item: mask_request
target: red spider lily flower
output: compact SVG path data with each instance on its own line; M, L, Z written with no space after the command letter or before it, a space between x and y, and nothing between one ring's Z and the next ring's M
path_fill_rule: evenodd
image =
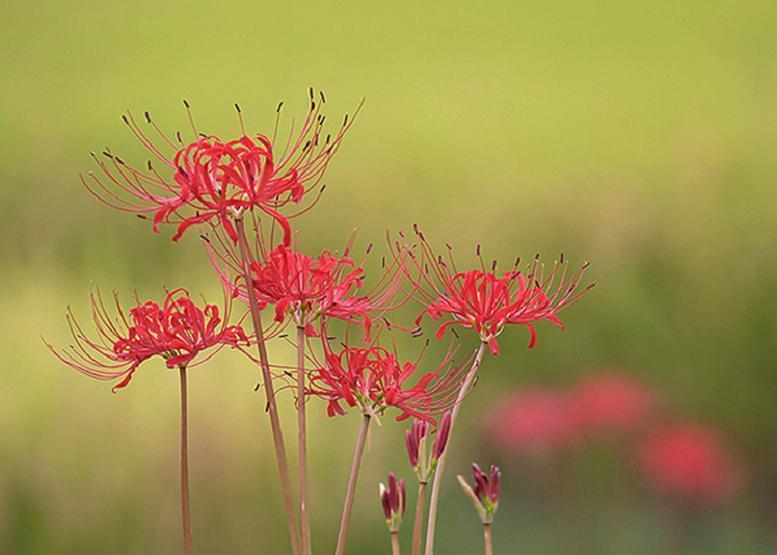
M639 382L628 376L613 372L607 372L591 376L584 380L572 394L580 426L590 434L621 435L636 431L645 424L653 412L656 404L655 396Z
M534 388L510 394L501 400L485 418L485 435L490 444L508 455L520 455L542 459L564 451L574 446L580 439L580 430L573 400L568 394L550 389Z
M482 341L487 342L493 355L500 354L497 338L508 324L526 325L531 335L528 348L534 347L537 339L534 323L545 320L563 329L564 325L558 317L559 313L578 300L596 284L591 284L579 290L589 263L570 273L562 255L547 274L538 254L525 272L518 270L520 259L516 260L515 266L500 277L496 274L496 260L487 271L478 247L476 252L482 268L477 270L459 271L452 255L452 247L448 246L448 261L436 254L418 227L413 226L420 245L420 255L411 258L418 272L408 275L416 288L413 296L425 307L417 319L417 326L426 314L434 321L443 321L435 335L439 340L450 326L459 326L476 330ZM402 246L397 243L394 247L398 250Z
M407 497L406 486L404 480L397 480L396 475L391 471L388 476L388 487L381 483L379 484L379 495L386 522L390 532L398 532L405 513Z
M538 255L525 272L518 270L519 258L512 270L505 272L501 277L496 274L496 261L492 265L490 271L486 270L478 245L477 253L482 269L458 271L452 256L452 247L448 247L448 261L436 254L416 225L415 230L420 246L421 256L412 258L418 271L411 279L416 287L415 297L425 307L416 321L417 326L425 314L435 321L443 321L435 335L440 339L450 326L459 326L476 330L482 341L488 343L492 355L499 355L497 338L508 324L516 324L526 326L530 333L529 349L537 343L534 323L545 320L563 329L564 325L559 318L559 313L581 298L595 283L580 290L588 262L575 272L569 272L563 256L553 264L547 275Z
M249 344L249 339L239 325L229 325L229 304L223 319L217 306L207 304L202 308L195 305L186 289L177 289L167 294L162 305L152 301L139 302L126 314L114 292L115 316L110 315L99 292L93 290L90 295L92 317L97 334L96 339L90 339L68 308L66 317L74 343L67 348L59 350L46 343L51 352L63 363L92 378L105 381L121 380L112 388L113 392L128 385L138 367L147 360L157 355L163 358L168 368L187 367L203 363L225 345L236 347ZM200 353L213 347L217 348L205 359L193 362Z
M424 373L411 385L412 378L418 375L418 363L400 362L395 355L381 346L357 347L346 345L338 352L331 351L325 339L324 344L325 355L323 364L316 364L311 374L310 386L306 393L327 401L327 412L329 416L346 414L342 403L349 407L357 407L365 414L383 414L388 407L394 407L400 411L397 421L413 417L435 424L435 416L449 409L454 404L467 366L453 366L452 361L454 351L450 350L443 360L434 371Z
M405 434L405 444L411 466L416 473L420 482L425 484L433 476L439 460L444 452L450 435L452 413L448 411L443 415L437 428L435 440L430 453L427 453L425 438L429 435L430 427L428 422L420 420L414 420L410 428Z
M343 139L353 121L346 118L335 136L322 137L326 117L320 112L325 100L323 93L317 99L311 88L309 112L295 137L292 132L281 150L276 141L282 103L278 107L275 127L271 136L258 133L252 136L246 134L240 109L237 105L243 135L233 140L223 140L216 136L199 133L191 116L188 102L184 101L196 140L186 145L179 131L174 138L163 133L147 111L145 117L151 133L144 132L129 112L121 118L141 144L162 167L159 171L150 159L144 168L133 167L107 149L104 153L107 162L92 154L100 170L80 177L89 192L106 205L144 217L151 216L155 233L161 223L178 223L178 229L172 240L178 240L190 226L206 222L220 223L234 242L238 240L232 220L256 209L270 217L283 228L285 244L290 244L291 236L289 218L306 211L309 207L289 216L281 215L287 205L298 204L313 190L317 188L329 163L339 149ZM158 135L156 143L150 135Z
M459 483L464 491L472 501L484 525L492 522L499 504L500 496L500 492L501 472L498 467L492 465L488 474L482 471L477 463L473 463L472 467L474 482L474 488L470 486L462 476L458 476Z
M365 259L357 264L350 256L354 235L348 242L341 256L326 250L317 256L308 256L282 244L267 252L261 233L257 229L257 238L252 248L251 260L252 283L260 309L272 304L275 308L275 321L280 324L286 322L289 317L310 336L318 335L311 324L321 317L333 318L362 325L368 342L373 321L389 311L397 309L406 303L409 297L399 298L404 281L406 255L402 254L389 263L384 260L381 276L371 288L362 287L366 278ZM246 302L248 297L242 277L240 254L216 232L213 239L207 241L209 255L223 284L235 296ZM232 273L238 276L233 282ZM366 251L369 256L371 244Z
M661 427L649 435L640 451L640 462L643 473L649 484L661 493L681 501L704 504L710 504L721 501L735 493L741 484L740 478L718 432L713 429L695 424L675 424Z

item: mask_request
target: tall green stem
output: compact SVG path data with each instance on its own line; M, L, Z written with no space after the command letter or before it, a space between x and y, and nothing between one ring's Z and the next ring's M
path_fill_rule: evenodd
M422 545L422 532L424 516L425 499L427 482L421 481L418 486L416 507L414 521L412 540L412 555L421 555Z
M249 303L249 307L255 332L266 399L266 404L271 426L272 437L287 519L292 553L296 555L300 554L300 538L297 526L286 452L275 397L274 387L265 343L261 318L251 273L249 248L247 242L243 218L236 218L236 226L244 279Z
M401 555L400 550L400 545L399 536L398 532L390 532L391 540L392 555Z
M179 366L180 386L180 406L181 410L180 429L181 434L180 439L180 476L183 542L185 555L192 555L192 539L190 519L190 504L189 483L188 460L188 422L187 389L186 366Z
M484 526L484 539L485 555L493 555L492 545L491 524L487 523Z
M356 443L350 476L347 489L342 515L336 550L336 555L343 555L345 551L346 540L357 481L363 455L368 430L371 419L370 414L364 414Z
M448 452L450 452L450 448L454 425L460 409L462 401L471 387L478 369L480 365L487 345L485 342L481 342L474 359L471 368L463 381L454 406L451 412L451 425L450 432L451 436L448 442L448 446L440 458L436 469L430 498L429 515L427 525L425 555L432 555L434 546L437 510L438 506L441 484Z
M309 497L308 484L308 473L306 427L305 378L305 360L304 356L305 346L305 338L304 327L297 326L297 367L298 427L298 459L300 510L301 548L302 555L310 555L312 550L311 543L311 533L308 501Z

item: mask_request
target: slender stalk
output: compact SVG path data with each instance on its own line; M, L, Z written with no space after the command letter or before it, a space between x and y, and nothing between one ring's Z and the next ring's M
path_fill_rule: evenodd
M451 427L450 432L451 436L448 442L448 446L440 458L436 469L430 497L429 514L427 523L425 555L432 555L434 547L436 519L440 490L447 454L450 450L454 424L456 420L463 400L470 388L480 365L487 345L485 342L481 342L474 359L471 368L463 381L454 406L451 412Z
M180 386L180 398L181 414L180 427L181 431L180 442L180 471L181 493L182 522L184 551L185 555L192 555L192 540L190 518L189 472L188 471L188 421L186 366L179 366Z
M423 481L419 483L417 494L417 499L412 538L412 555L421 555L422 545L422 532L424 516L425 500L427 482Z
M400 547L399 536L398 532L390 532L391 540L392 555L400 555Z
M292 553L296 555L300 554L300 537L298 532L289 474L287 458L275 397L274 389L264 337L261 316L252 282L249 252L244 225L242 218L236 218L236 225L243 272L249 303L249 307L255 331L262 375L266 398L266 405L269 416L276 459L288 524Z
M485 555L493 555L492 544L491 523L484 523L484 537Z
M305 360L304 356L305 344L305 338L304 327L297 326L297 377L298 417L298 471L300 507L301 553L305 555L311 555L311 533L308 502L309 497L306 428L305 378Z
M336 555L344 555L346 540L354 497L357 482L366 440L366 438L371 418L370 414L364 414L358 436L355 448L351 471L344 503L336 550Z

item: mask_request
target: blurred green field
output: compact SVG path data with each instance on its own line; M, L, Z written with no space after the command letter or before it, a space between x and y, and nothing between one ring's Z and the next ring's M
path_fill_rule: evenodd
M0 553L171 553L179 550L176 377L150 363L120 395L57 364L38 339L65 342L64 306L85 314L89 283L155 296L166 285L217 294L209 266L195 234L178 244L151 234L148 224L98 205L81 187L77 173L90 169L89 151L110 147L130 160L146 160L119 120L120 112L151 110L165 129L184 128L183 97L191 101L200 128L231 135L239 131L232 104L239 100L251 129L269 129L278 100L286 100L286 117L304 115L308 85L325 89L334 122L366 95L368 103L327 175L327 193L316 211L298 223L304 248L339 246L355 226L363 243L381 243L384 231L421 223L433 241L454 243L465 258L481 242L487 256L507 261L539 252L590 261L602 285L568 314L564 333L543 325L538 347L530 352L520 329L504 335L502 357L487 361L477 393L466 403L450 470L463 473L472 459L488 462L477 433L482 414L503 391L529 383L564 384L600 367L620 367L652 384L675 412L721 428L747 464L748 485L742 497L700 520L682 552L740 554L777 552L777 444L776 269L777 235L777 3L757 0L740 1L412 3L292 3L26 2L10 1L0 6L0 256L0 367ZM198 553L284 553L286 536L261 393L252 392L258 372L229 352L191 375L193 528ZM667 553L673 541L672 521L623 469L625 461L597 455L570 470L576 496L561 513L528 491L520 467L503 464L506 494L495 525L496 553ZM359 417L327 419L322 403L311 402L311 455L315 547L324 554L332 547ZM353 525L351 553L387 553L387 537L377 498L377 483L391 469L409 478L399 426L389 419L371 437ZM471 509L451 481L443 500L439 553L478 553L480 532ZM290 356L280 344L274 356Z

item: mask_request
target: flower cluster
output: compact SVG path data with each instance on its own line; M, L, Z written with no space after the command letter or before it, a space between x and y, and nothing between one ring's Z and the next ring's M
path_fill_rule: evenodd
M420 554L425 487L432 476L426 552L433 551L435 518L449 439L461 404L478 382L477 374L486 351L499 355L498 338L509 325L522 325L530 331L530 348L536 343L535 324L544 320L563 329L560 313L581 298L593 285L583 285L587 265L570 272L562 257L547 271L537 256L523 271L518 264L499 275L495 262L488 271L477 249L481 268L458 270L449 247L447 259L436 255L417 226L411 242L401 233L377 272L367 271L368 247L362 261L353 256L354 234L341 252L327 249L311 255L300 248L291 221L317 204L323 191L322 178L354 120L346 116L335 134L325 134L324 95L310 90L307 115L298 129L279 142L281 103L271 133L247 133L239 105L240 135L226 139L199 130L185 101L193 138L166 134L146 111L144 130L129 112L121 119L153 159L135 167L109 150L93 156L98 168L81 178L87 190L104 204L151 221L155 233L164 223L178 226L172 238L176 242L194 226L202 227L207 252L226 297L223 315L215 305L197 306L183 288L168 293L162 304L140 301L126 314L116 298L116 315L110 315L99 293L92 293L92 314L98 338L91 340L68 311L68 321L75 343L66 349L49 348L60 361L93 378L118 381L113 390L127 386L139 365L159 354L169 368L179 367L181 394L181 495L185 554L193 552L189 516L186 368L209 360L222 346L236 347L259 365L293 555L312 553L308 496L306 400L324 400L328 416L342 415L351 407L363 414L342 514L336 555L343 555L358 474L371 422L391 408L398 412L397 420L414 419L404 439L409 458L420 484L412 551ZM427 346L413 362L380 341L394 332L423 336L422 322L427 318L439 324L434 337L441 339L449 329L455 337L445 355L432 365L422 361ZM276 395L277 368L286 369L282 378L296 381L298 487L293 487ZM405 483L392 473L379 493L392 538L392 552L399 553L398 531L406 506ZM464 487L475 501L484 524L490 524L499 502L499 470L493 466L487 475L474 465L475 488ZM271 364L266 344L287 336L281 332L291 323L296 327L297 366ZM457 359L457 327L474 330L480 340L479 348L463 361ZM388 315L412 301L419 303L414 325L390 322ZM235 299L247 310L230 324L230 306ZM249 336L240 326L249 316L254 330ZM265 328L264 311L272 311L272 324ZM244 348L254 344L258 359Z
M218 349L224 346L238 347L249 345L249 338L239 325L229 325L229 303L223 317L216 305L205 305L202 309L194 304L185 288L168 292L161 305L153 301L139 302L125 314L117 295L114 294L115 315L110 314L98 290L93 290L90 295L92 316L97 336L91 340L68 308L67 320L74 343L61 351L47 344L56 357L65 364L92 378L108 381L121 380L113 388L114 392L128 385L138 367L147 360L157 355L163 358L168 368L187 367L207 361L193 361L201 352L214 347Z
M645 484L667 499L677 502L706 506L721 502L735 494L742 485L741 476L720 432L710 427L692 422L682 422L662 413L656 394L634 378L609 370L586 377L570 390L534 387L506 395L485 418L484 431L488 442L504 457L523 457L540 464L546 469L553 467L545 464L549 458L568 455L588 442L606 440L610 445L626 452L625 459L637 462L636 469L642 474Z

